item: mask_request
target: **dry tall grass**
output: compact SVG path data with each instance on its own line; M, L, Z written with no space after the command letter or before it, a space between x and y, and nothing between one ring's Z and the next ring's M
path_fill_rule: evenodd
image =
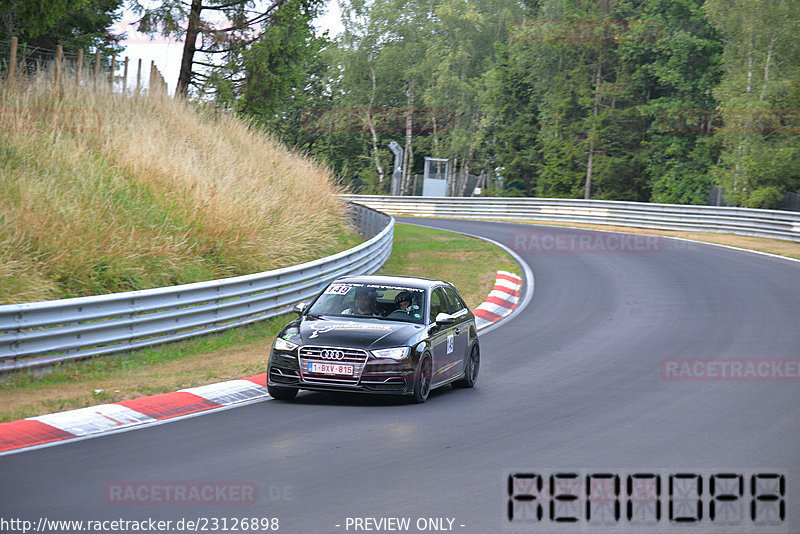
M342 241L354 241L329 172L271 139L263 130L238 118L165 97L133 97L72 83L56 92L43 75L36 81L10 88L5 83L0 94L0 303L12 303L171 285L262 271L307 261L340 250Z

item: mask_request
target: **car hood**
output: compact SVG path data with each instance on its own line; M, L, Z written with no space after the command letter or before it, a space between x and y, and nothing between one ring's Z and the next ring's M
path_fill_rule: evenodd
M424 329L422 325L368 318L333 318L327 317L319 318L306 316L298 323L296 331L302 345L341 346L370 350L409 345L413 337ZM292 342L297 342L297 337L291 337Z

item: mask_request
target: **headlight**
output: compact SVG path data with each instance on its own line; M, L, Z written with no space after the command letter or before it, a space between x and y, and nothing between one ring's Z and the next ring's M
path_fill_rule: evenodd
M298 345L282 338L278 337L275 341L274 347L276 350L287 351L292 351L298 347Z
M409 347L399 347L397 348L391 348L387 349L375 350L371 351L374 357L379 358L386 358L396 360L400 360L408 356L409 351Z

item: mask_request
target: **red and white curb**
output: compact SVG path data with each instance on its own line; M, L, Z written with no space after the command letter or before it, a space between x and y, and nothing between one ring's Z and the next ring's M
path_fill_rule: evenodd
M476 326L478 330L490 325L498 321L512 312L519 302L522 284L522 280L518 275L504 271L498 271L495 286L484 301L473 312L476 318Z
M268 397L265 373L255 376L134 399L34 417L0 424L0 454L29 447L124 429L134 426L160 421Z
M0 424L0 455L21 449L121 430L140 425L148 424L269 397L266 382L266 373L255 376L134 399L39 416ZM476 325L479 330L497 321L511 312L519 301L521 282L520 276L499 270L494 288L484 302L475 309Z

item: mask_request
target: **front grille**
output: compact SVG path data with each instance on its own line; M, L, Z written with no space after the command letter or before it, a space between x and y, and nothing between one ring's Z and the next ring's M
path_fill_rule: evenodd
M300 377L305 381L311 383L339 385L356 385L359 381L369 354L363 350L338 347L304 346L299 351ZM330 364L353 365L353 375L330 375L319 373L312 373L308 372L310 362Z
M300 358L311 359L318 361L324 361L330 363L363 364L366 362L368 355L366 351L357 349L334 347L325 347L305 346L300 349ZM341 358L337 357L331 357L331 353L341 353Z

